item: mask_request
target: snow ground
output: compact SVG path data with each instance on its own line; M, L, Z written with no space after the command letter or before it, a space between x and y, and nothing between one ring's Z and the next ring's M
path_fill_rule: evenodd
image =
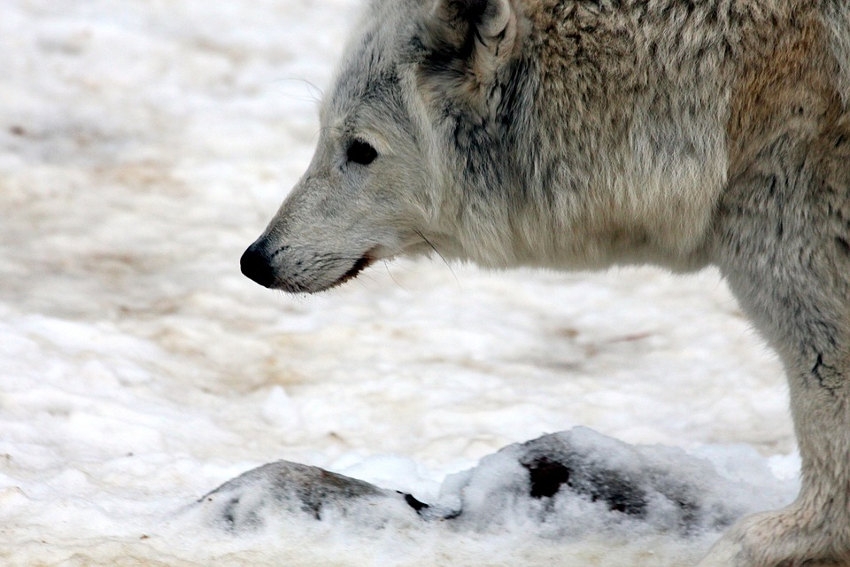
M357 9L355 0L231 0L215 3L192 0L3 0L0 39L4 62L0 88L0 565L683 565L700 555L714 537L622 530L570 538L550 538L522 519L496 530L448 530L395 522L392 529L366 529L344 519L321 521L283 515L274 529L236 537L202 523L186 507L222 482L263 463L282 459L316 465L433 502L446 475L464 470L506 445L582 425L631 444L663 444L709 459L731 482L763 487L765 493L793 497L797 462L780 366L747 325L715 272L675 277L652 269L616 270L606 274L490 273L437 261L398 261L374 267L349 285L319 296L293 297L269 292L240 276L237 258L260 231L309 160L317 131L316 99L328 82L347 27Z

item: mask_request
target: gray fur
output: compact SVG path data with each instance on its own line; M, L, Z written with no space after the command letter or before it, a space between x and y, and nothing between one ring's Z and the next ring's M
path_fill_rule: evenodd
M788 509L744 520L728 533L701 565L767 566L798 565L811 561L850 563L850 109L850 5L844 0L376 0L370 6L348 46L335 85L321 107L322 133L313 162L262 236L243 256L243 270L265 286L312 293L346 281L376 259L431 251L493 267L530 265L569 269L652 262L678 271L718 265L749 316L779 353L787 370L803 467L803 486L799 499ZM378 157L366 165L350 159L353 140L368 142Z

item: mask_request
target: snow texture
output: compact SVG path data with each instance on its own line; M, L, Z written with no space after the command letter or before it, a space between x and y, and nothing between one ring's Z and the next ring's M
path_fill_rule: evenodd
M350 284L318 296L294 297L269 292L240 276L238 258L265 225L309 161L318 131L316 101L326 87L358 6L356 0L233 0L212 3L199 0L3 0L0 23L0 345L0 564L12 566L70 565L494 565L686 565L694 562L733 518L752 510L778 506L795 496L797 461L780 365L751 330L715 271L676 277L648 267L586 275L522 270L495 274L435 261L396 261L372 267Z

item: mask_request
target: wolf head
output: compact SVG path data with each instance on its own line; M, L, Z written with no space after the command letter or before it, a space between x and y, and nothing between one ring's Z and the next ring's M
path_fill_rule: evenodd
M314 159L265 232L242 256L243 273L267 287L308 292L323 290L350 279L377 259L436 250L444 257L467 259L488 267L535 266L590 269L625 263L656 263L687 271L706 264L712 219L728 173L726 126L731 77L722 34L705 25L715 4L672 3L671 11L643 2L624 3L523 0L375 0L347 48L341 68L321 110L322 131ZM684 17L691 8L700 8L699 17Z
M498 108L505 104L505 89L496 87L515 59L513 47L518 33L518 18L509 0L378 0L372 3L349 43L335 80L320 109L321 133L312 162L259 239L241 256L242 273L264 286L294 292L317 292L349 280L374 261L402 254L417 254L437 248L443 256L468 257L470 244L459 237L459 223L475 209L458 180L459 175L473 175L499 189L498 159L481 152L496 155L495 147L506 142L499 137ZM457 154L457 143L480 146L476 152Z

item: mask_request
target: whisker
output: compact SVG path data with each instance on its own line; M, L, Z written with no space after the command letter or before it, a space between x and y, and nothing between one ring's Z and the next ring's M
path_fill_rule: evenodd
M433 243L429 239L424 236L421 231L415 230L414 232L432 249L443 262L449 270L456 282L456 283L460 284L458 278L450 264Z
M280 78L275 82L278 84L303 83L307 88L306 97L302 95L296 95L293 93L283 93L293 100L310 101L316 104L320 104L324 93L320 87L308 80L296 77Z
M389 267L389 262L386 260L381 260L384 266L387 273L392 281L401 289L405 291L408 291L394 276L392 272Z

